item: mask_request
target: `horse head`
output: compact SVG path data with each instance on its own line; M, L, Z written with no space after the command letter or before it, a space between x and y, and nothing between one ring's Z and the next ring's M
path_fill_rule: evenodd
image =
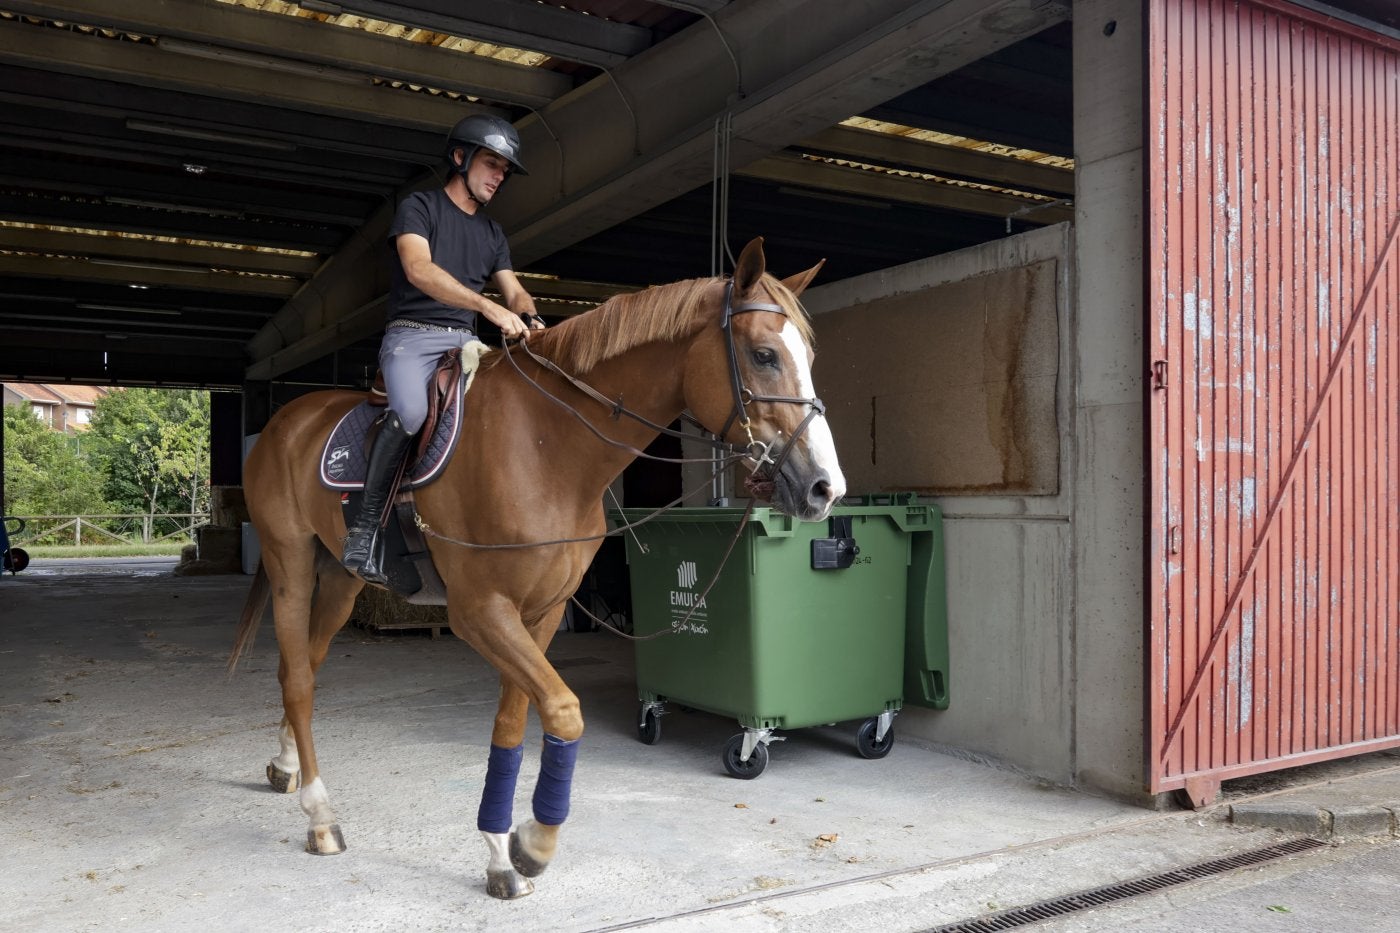
M766 274L762 238L753 239L741 253L732 280L725 285L719 328L706 328L690 349L684 381L685 403L702 424L731 444L749 448L747 463L755 469L754 483L779 510L804 520L822 520L845 493L845 483L823 407L815 392L811 372L813 353L810 324L796 298L820 269L821 264L783 281Z

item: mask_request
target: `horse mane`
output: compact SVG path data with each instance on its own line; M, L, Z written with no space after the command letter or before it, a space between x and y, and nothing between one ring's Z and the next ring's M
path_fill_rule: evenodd
M635 347L654 342L670 342L688 337L719 316L721 303L705 301L725 280L716 276L682 281L613 296L596 308L566 320L530 338L530 347L568 371L578 375ZM812 345L813 335L809 318L795 295L774 276L764 273L761 282L775 303L782 307L807 344Z

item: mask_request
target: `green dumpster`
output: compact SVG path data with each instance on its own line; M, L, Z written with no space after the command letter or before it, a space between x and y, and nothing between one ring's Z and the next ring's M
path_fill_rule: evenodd
M639 696L638 738L650 745L660 738L660 717L667 701L735 718L745 730L728 741L722 754L726 770L735 777L754 778L765 769L774 731L861 719L855 746L865 758L883 758L893 744L892 720L905 701L943 709L948 703L946 601L944 588L941 513L935 505L917 503L913 495L847 498L825 522L803 523L769 508L755 508L742 532L743 508L676 508L626 533L633 614ZM642 508L614 512L615 522L638 522L651 514Z

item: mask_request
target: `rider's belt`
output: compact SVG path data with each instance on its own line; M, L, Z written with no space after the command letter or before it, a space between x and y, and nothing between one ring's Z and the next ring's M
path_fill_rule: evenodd
M431 324L408 319L396 319L389 321L386 325L386 329L398 327L403 327L425 331L455 333L472 333L472 329L464 326L447 326Z

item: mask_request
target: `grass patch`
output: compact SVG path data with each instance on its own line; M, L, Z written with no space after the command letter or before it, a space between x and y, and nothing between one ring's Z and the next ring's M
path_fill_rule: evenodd
M104 544L73 546L69 545L30 545L18 544L34 559L116 557L161 556L179 556L183 547L190 542L182 541L170 541L145 544Z

